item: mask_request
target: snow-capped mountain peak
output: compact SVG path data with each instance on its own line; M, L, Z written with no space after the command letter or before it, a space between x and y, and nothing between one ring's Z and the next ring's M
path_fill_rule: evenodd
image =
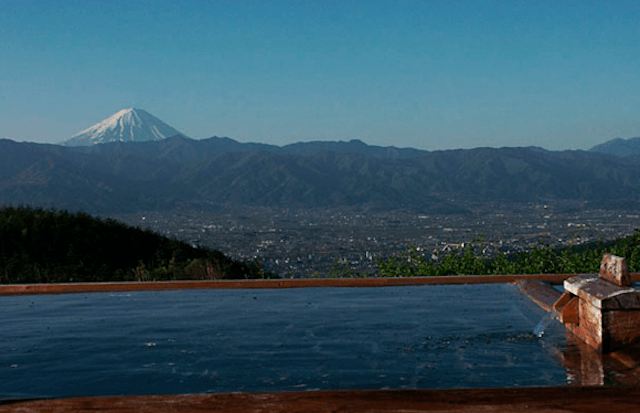
M135 142L155 140L159 140L178 135L185 136L175 129L149 113L141 109L131 108L121 110L108 118L82 131L70 138L61 142L62 145L71 146L89 146L95 144L111 142Z

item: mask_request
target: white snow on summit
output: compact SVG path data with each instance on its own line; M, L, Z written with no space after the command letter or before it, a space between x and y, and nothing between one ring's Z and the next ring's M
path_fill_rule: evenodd
M70 138L61 142L62 145L69 146L89 146L95 144L111 142L138 142L165 139L177 135L185 136L175 129L149 113L141 109L130 108L121 110L108 118L82 131Z

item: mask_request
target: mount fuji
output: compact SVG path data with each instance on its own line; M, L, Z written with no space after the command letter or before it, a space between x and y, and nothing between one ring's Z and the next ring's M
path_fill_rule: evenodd
M130 108L121 110L108 118L82 131L70 138L61 142L62 145L69 146L90 146L96 144L111 142L135 142L161 140L178 135L185 136L177 130L149 113L141 109Z

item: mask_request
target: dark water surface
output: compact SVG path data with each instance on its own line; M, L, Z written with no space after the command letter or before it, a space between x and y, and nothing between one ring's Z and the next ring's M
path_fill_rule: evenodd
M568 373L555 353L565 338L560 326L550 326L541 339L532 332L545 313L508 284L466 285L372 288L320 288L257 290L191 290L160 292L105 293L4 297L0 298L0 399L94 395L164 394L248 391L277 391L338 389L497 387L561 385L567 383Z

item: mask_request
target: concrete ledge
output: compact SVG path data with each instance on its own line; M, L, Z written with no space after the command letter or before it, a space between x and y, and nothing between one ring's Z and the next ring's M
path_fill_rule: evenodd
M89 397L16 402L0 406L0 412L40 412L45 411L54 413L71 412L151 412L156 413L179 412L224 412L229 413L244 412L399 412L455 412L459 413L476 412L519 412L524 411L534 413L565 412L600 413L608 411L627 412L638 411L640 407L640 387L550 387L545 388L491 389L405 390L333 391L262 393L248 393L114 397Z

